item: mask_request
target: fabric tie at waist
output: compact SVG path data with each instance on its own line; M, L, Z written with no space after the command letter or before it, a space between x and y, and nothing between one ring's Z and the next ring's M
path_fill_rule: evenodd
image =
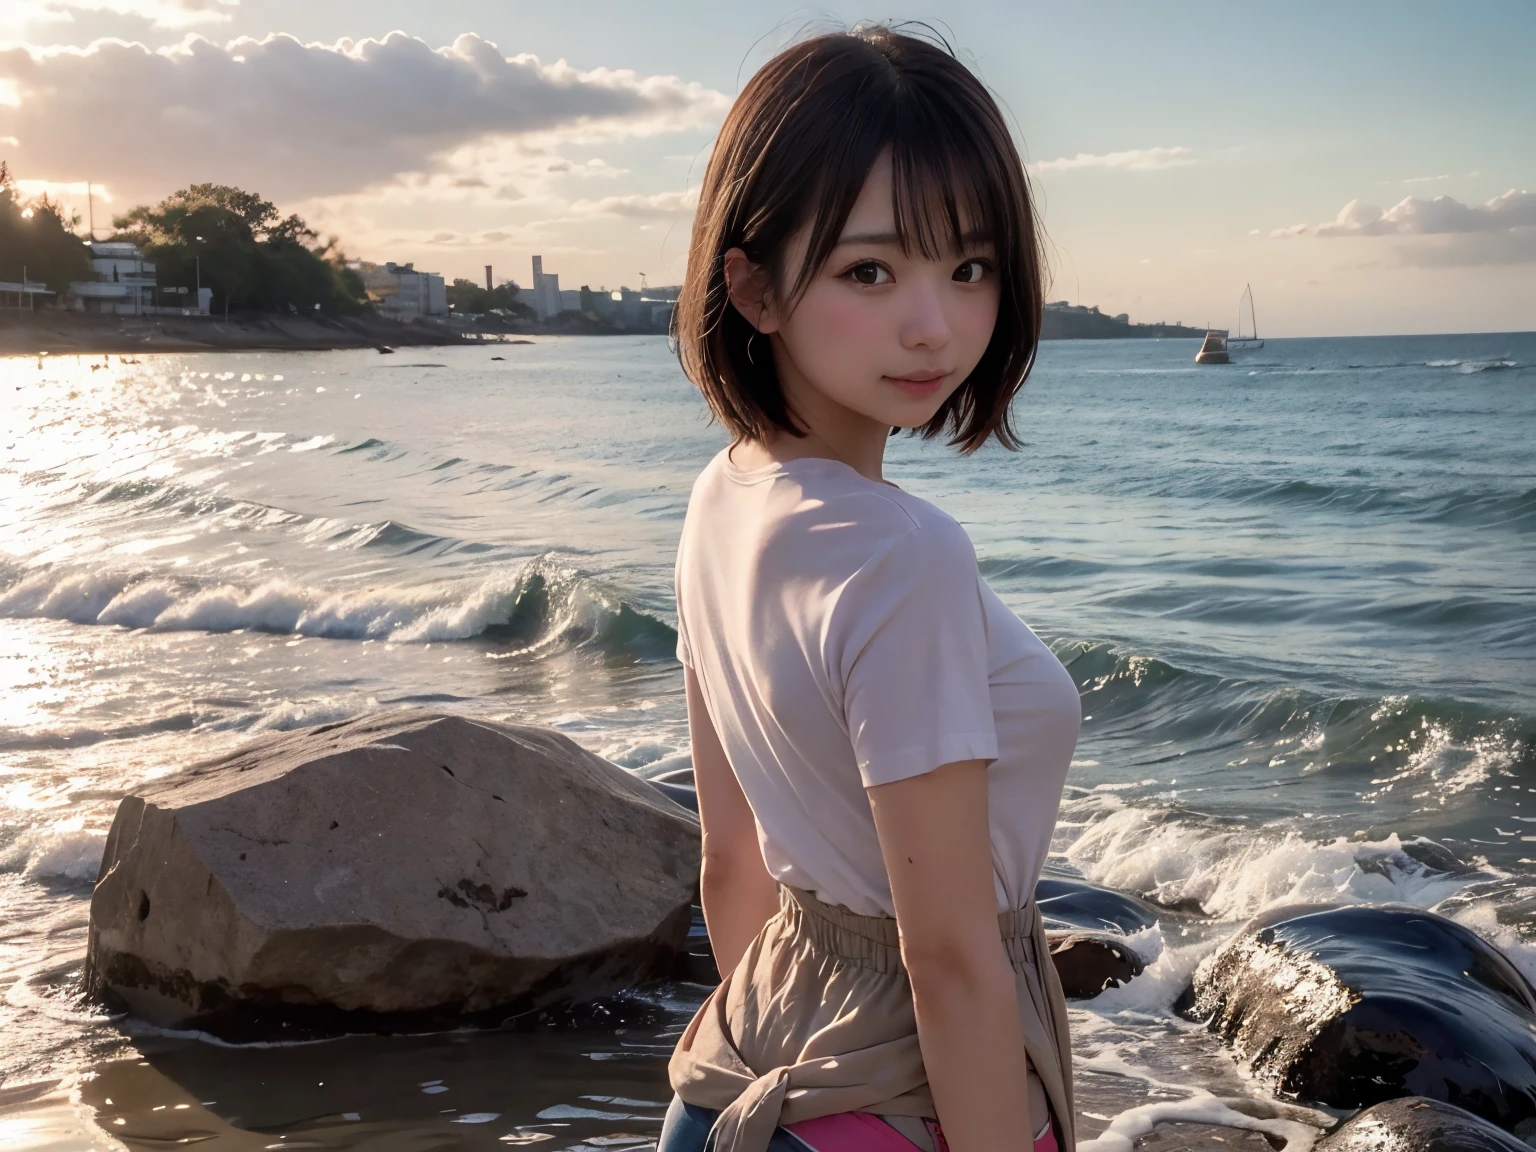
M862 915L822 902L804 890L780 885L780 911L766 923L737 966L710 995L683 1033L669 1064L670 1085L685 1103L720 1111L708 1145L716 1152L765 1152L777 1126L850 1111L937 1118L920 1051L911 994L894 918ZM1063 1132L1062 1152L1075 1152L1074 1109L1065 999L1049 955L1039 910L1033 904L999 915L999 931L1014 971L1026 1051Z

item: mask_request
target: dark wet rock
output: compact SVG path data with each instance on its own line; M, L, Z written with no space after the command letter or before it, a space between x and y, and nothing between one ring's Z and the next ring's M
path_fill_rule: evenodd
M1048 931L1110 931L1130 935L1157 924L1157 916L1147 905L1131 895L1074 878L1044 875L1036 883L1035 895Z
M697 814L698 810L697 792L692 786L658 779L650 781L651 785L673 802Z
M1315 1146L1315 1152L1531 1152L1529 1145L1461 1108L1439 1101L1415 1096L1378 1104L1357 1114Z
M1361 1108L1406 1095L1454 1102L1505 1129L1523 1134L1536 1126L1536 993L1509 960L1470 930L1443 917L1410 907L1290 907L1275 909L1249 923L1202 965L1178 1007L1219 1033L1260 1080L1277 1092L1341 1108Z
M670 975L687 937L698 874L697 819L646 784L552 730L405 710L267 738L230 755L152 782L120 802L92 903L86 988L161 1026L198 1028L229 1037L424 1028L467 1021L490 1022L599 998L652 977Z
M1106 935L1063 934L1049 933L1048 937L1052 961L1063 986L1064 995L1069 999L1089 999L1112 987L1117 987L1140 975L1146 966L1144 960L1124 943Z
M1144 971L1146 960L1123 938L1150 927L1158 922L1152 910L1133 896L1074 878L1046 875L1037 882L1035 895L1045 921L1053 961L1068 999L1089 999L1107 989L1127 982Z
M694 772L692 767L680 767L648 778L654 783L664 783L695 788Z

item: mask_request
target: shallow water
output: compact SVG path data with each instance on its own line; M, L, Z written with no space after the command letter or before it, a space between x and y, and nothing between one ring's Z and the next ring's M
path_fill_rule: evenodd
M351 352L0 360L0 988L0 1116L52 1116L36 1132L62 1133L56 1105L96 1133L124 1127L92 1101L92 1086L118 1076L149 1119L210 1098L188 1072L240 1087L240 1108L190 1117L231 1147L259 1129L279 1146L343 1146L368 1122L380 1147L473 1147L590 1094L662 1100L665 1039L693 1001L675 988L639 1056L611 1033L392 1041L230 1054L186 1039L134 1037L76 1007L70 985L105 830L125 788L266 731L308 725L402 702L553 725L622 766L654 772L687 749L670 584L675 543L692 478L722 441L659 338L619 338L400 353ZM1450 913L1506 947L1530 973L1536 782L1536 335L1275 341L1223 368L1194 368L1189 341L1049 343L1015 411L1026 449L959 459L939 444L892 440L886 475L953 512L973 535L988 581L1056 650L1082 686L1086 721L1055 846L1057 866L1206 915L1168 916L1157 935L1167 948L1146 975L1075 1015L1088 1130L1158 1100L1202 1116L1195 1088L1260 1103L1206 1036L1167 1016L1187 972L1239 920L1280 900L1407 901ZM499 1118L460 1125L385 1074L432 1081L451 1051L491 1085L500 1066L519 1069L486 1100L453 1105ZM352 1108L297 1090L312 1059L351 1085ZM589 1119L595 1129L552 1129L551 1149L640 1123ZM28 1104L3 1093L62 1078ZM627 1052L620 1065L579 1053Z

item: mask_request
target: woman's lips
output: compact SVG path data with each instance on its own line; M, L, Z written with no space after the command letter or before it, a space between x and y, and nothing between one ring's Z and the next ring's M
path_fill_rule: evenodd
M931 395L940 389L949 373L938 371L908 373L901 376L886 376L885 379L909 396L916 398L923 398Z

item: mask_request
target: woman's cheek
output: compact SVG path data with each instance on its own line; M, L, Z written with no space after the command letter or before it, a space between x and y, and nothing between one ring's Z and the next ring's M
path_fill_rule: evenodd
M819 350L818 361L836 366L841 373L854 372L863 375L873 370L877 375L882 353L881 342L887 327L874 300L861 299L849 293L830 293L814 313L815 338Z

